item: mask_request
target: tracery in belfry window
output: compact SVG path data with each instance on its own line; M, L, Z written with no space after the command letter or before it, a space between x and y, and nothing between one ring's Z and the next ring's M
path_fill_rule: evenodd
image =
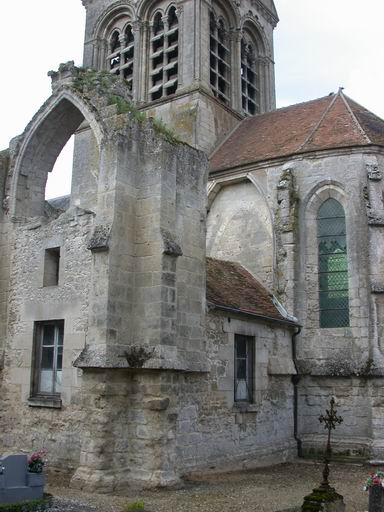
M178 64L179 50L178 46L179 38L179 27L176 9L173 5L168 11L168 15L163 18L161 13L159 12L154 16L150 42L150 83L149 92L150 100L156 100L170 95L176 92L178 85Z
M230 49L228 36L228 32L223 19L217 19L214 13L212 11L210 14L210 82L211 88L215 96L224 103L229 104L230 100Z
M257 67L257 53L256 46L245 38L243 38L241 42L241 76L242 98L242 106L243 110L246 114L253 115L260 112L260 86L259 75Z
M349 326L349 303L348 280L348 271L345 216L344 210L342 206L337 200L330 198L323 202L318 211L317 225L319 280L319 301L320 323L320 328L342 327Z
M109 41L109 53L107 57L107 62L109 70L113 73L127 80L130 89L132 90L133 86L134 56L134 36L132 26L131 24L127 24L122 30L116 29L113 31Z

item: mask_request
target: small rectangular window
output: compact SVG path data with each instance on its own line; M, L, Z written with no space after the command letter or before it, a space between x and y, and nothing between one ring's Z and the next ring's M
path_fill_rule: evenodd
M35 322L34 350L33 371L32 388L32 397L41 397L60 396L62 380L63 346L64 330L64 320L55 320L57 321Z
M234 397L235 401L253 402L254 358L254 346L255 342L254 337L235 334L235 344L234 349L235 353L234 384Z
M57 286L59 282L60 256L60 247L45 249L44 265L44 269L43 286Z

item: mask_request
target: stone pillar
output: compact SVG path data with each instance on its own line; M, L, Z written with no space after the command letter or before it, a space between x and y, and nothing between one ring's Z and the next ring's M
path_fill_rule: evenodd
M372 457L376 460L384 460L384 425L383 421L384 397L382 390L382 377L384 370L384 249L384 206L383 202L384 184L383 176L384 168L384 163L380 157L370 155L365 162L365 170L367 178L367 185L364 191L367 211L369 246L369 284L371 291L369 313L370 317L369 328L369 337L370 341L369 356L371 365L370 372L379 378L369 380L372 411Z
M94 254L87 340L87 345L74 365L83 369L84 439L81 449L81 460L72 482L74 486L89 489L115 490L135 480L150 485L167 485L177 480L172 434L176 417L168 409L171 403L176 408L177 399L170 375L180 371L207 371L204 330L205 320L205 229L207 162L205 155L176 141L150 121L142 125L126 116L126 124L109 119L109 125L113 127L101 150L95 227L88 241L88 248Z
M277 257L276 288L278 296L288 311L294 311L295 273L296 246L297 200L293 173L291 169L286 169L281 175L277 187L277 204L275 214Z
M5 184L8 173L9 161L9 150L0 152L0 263L0 351L0 385L1 383L1 376L4 360L5 341L6 337L7 323L8 296L10 268L10 241L9 204L9 199L5 191Z

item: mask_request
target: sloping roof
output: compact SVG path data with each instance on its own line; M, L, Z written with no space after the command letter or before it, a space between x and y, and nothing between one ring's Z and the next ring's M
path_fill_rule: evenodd
M283 108L267 113L251 117L244 120L239 125L218 148L211 157L211 171L226 169L286 156L328 149L350 147L376 145L384 146L384 121L340 92L311 101Z
M295 324L293 317L285 317L279 310L274 301L273 295L263 286L243 267L238 263L211 258L207 258L207 288L206 295L208 303L220 309L230 310L236 312L249 314L269 319L273 321L281 322L291 324ZM282 306L279 307L283 310Z

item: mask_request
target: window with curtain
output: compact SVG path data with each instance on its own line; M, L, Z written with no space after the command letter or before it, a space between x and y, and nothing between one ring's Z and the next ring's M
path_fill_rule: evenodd
M64 320L35 322L34 356L33 379L31 396L41 396L60 395L62 382L63 339L64 337Z
M252 402L253 398L253 386L254 364L254 349L255 341L254 337L236 334L235 337L235 343L234 350L235 348L234 387L234 400L237 401Z
M347 248L345 215L343 207L337 200L330 198L323 202L318 211L317 224L319 283L319 315L321 328L333 328L349 326L349 305Z

